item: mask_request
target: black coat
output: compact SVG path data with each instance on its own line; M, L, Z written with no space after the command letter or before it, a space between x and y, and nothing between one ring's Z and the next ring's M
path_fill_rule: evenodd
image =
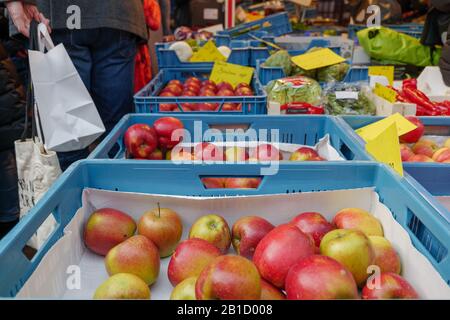
M20 138L24 127L26 103L25 102L25 91L19 80L14 64L9 58L7 53L2 44L0 44L0 151L13 148L14 146L14 141Z

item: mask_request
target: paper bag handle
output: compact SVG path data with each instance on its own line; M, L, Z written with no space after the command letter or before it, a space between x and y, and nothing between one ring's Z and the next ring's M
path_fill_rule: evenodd
M39 52L40 51L44 53L46 48L48 51L54 48L55 46L51 38L46 25L42 23L40 23L37 27Z

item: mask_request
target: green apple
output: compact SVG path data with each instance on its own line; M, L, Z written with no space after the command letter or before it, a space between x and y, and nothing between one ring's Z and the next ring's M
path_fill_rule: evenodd
M369 239L364 233L358 230L337 229L330 232L325 235L320 245L320 253L336 260L346 267L352 274L358 286L363 287L369 275L368 271L368 267L374 263L375 258L375 254Z
M196 300L195 287L197 279L197 277L189 277L178 284L173 290L170 297L170 300Z

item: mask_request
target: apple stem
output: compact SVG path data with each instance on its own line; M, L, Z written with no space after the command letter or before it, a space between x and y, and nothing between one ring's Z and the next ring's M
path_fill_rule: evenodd
M158 218L162 217L161 216L160 207L160 203L159 202L157 203L158 209Z

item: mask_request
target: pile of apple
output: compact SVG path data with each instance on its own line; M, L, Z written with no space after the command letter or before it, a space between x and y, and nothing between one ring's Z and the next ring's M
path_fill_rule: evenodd
M233 85L227 82L221 82L217 84L210 80L201 81L198 77L190 77L183 83L179 80L171 80L162 90L159 94L160 97L232 97L237 96L239 97L254 96L254 92L248 83L242 83L233 88ZM218 111L220 107L220 103L181 103L180 107L183 112ZM180 109L176 103L166 103L164 104L160 104L159 111L162 112L180 112ZM242 111L242 104L238 103L224 103L221 110L225 112Z
M139 160L169 160L180 161L184 160L188 161L241 162L258 162L279 161L283 160L283 154L274 146L270 144L261 144L254 148L248 149L241 147L231 147L224 149L211 143L199 143L191 149L185 147L172 153L173 148L183 140L183 134L184 125L180 120L174 117L161 117L151 126L147 124L134 124L127 129L124 135L124 142L127 152L127 157ZM307 147L302 147L291 154L289 161L325 161L313 148Z
M154 122L153 127L146 124L134 124L127 129L124 135L124 142L127 152L127 159L129 157L140 160L161 160L165 159L165 155L179 143L182 141L182 132L176 138L176 130L184 130L184 125L179 119L172 117L162 117Z
M332 222L328 222L320 213L314 212L301 213L285 224L275 226L265 219L255 216L240 217L231 228L223 217L213 214L201 217L191 226L188 238L180 243L183 227L180 217L172 210L159 207L143 214L137 225L129 215L114 209L100 209L93 213L86 224L84 236L86 246L98 254L105 255L105 264L110 278L98 287L94 295L95 299L150 299L150 287L157 280L160 270L160 258L171 256L166 276L174 287L170 298L174 300L230 300L333 299L380 299L402 298L417 299L418 295L412 286L400 276L401 264L399 256L389 241L384 238L382 225L373 215L361 209L355 208L343 209L336 214ZM232 244L236 254L228 253ZM372 277L368 274L374 270L379 270ZM137 228L138 235L134 235Z
M403 162L427 162L450 163L450 138L448 138L442 146L438 146L434 141L423 138L424 130L424 125L419 119L413 116L408 116L407 119L418 127L416 129L400 137L400 143L401 157Z

